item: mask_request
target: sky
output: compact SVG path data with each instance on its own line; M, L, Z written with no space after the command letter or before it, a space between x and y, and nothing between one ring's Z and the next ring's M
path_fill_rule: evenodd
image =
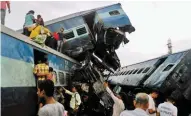
M190 15L191 7L191 1L158 1L151 2L153 1L120 1L123 9L129 17L133 26L135 27L136 31L130 34L127 34L127 38L131 41L126 45L122 45L117 51L122 66L128 65L160 56L168 53L167 45L167 41L170 37L172 42L173 48L173 52L176 52L191 48L191 36L190 32L191 28L191 13ZM55 1L45 1L36 1L38 2L30 1L11 1L11 14L6 13L6 26L12 29L16 30L21 29L24 23L24 19L25 15L29 10L35 10L35 16L40 13L43 17L44 21L46 21L66 15L77 12L118 3L117 1L90 1L92 2L84 1L59 1L61 2Z

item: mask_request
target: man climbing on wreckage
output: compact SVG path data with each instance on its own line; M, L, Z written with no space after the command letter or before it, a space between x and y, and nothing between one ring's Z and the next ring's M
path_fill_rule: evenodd
M63 88L65 91L65 93L71 95L70 106L69 116L77 116L78 110L81 103L81 99L79 94L75 86L73 86L72 89L72 91L66 90L68 89Z
M125 108L124 104L120 95L114 95L114 94L110 89L107 82L104 82L104 86L106 89L106 90L109 94L113 100L114 102L113 108L113 112L112 116L119 116L120 114Z

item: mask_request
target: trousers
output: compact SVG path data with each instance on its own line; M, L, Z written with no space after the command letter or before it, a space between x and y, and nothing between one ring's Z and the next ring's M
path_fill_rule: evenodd
M0 14L1 12L1 24L4 25L5 23L6 10L5 9L1 9Z

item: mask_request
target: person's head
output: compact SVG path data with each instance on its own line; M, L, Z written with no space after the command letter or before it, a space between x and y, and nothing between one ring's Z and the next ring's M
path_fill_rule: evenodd
M154 99L156 99L158 97L159 93L160 92L156 89L153 89L151 93L151 97Z
M71 91L73 92L77 92L77 90L75 86L72 86Z
M64 32L64 28L60 28L60 32L63 33Z
M36 13L32 10L31 10L27 13L34 15Z
M49 67L49 72L52 73L53 72L53 68L51 67Z
M175 99L173 97L169 96L168 96L166 100L168 101L166 102L172 102L170 103L175 104Z
M148 94L144 93L138 93L138 95L137 93L134 101L134 105L136 108L140 108L144 110L147 110L149 106L149 99Z
M47 58L43 58L42 61L42 63L44 63L48 65L48 59Z
M40 98L42 98L53 97L54 91L54 85L53 81L49 80L42 80L44 81L40 81L38 84L38 89L37 93Z
M41 19L41 15L37 15L38 20L40 17Z

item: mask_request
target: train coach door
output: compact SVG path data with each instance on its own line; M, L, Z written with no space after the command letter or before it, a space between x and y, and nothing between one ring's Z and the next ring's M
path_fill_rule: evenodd
M34 53L33 51L34 55L34 66L39 63L41 63L39 62L43 60L43 58L47 58L47 54L41 51L34 48ZM36 96L35 99L36 105L37 103L36 108L36 115L38 112L38 108L39 110L38 106L37 102L38 104L38 98L37 94L35 95ZM36 93L37 93L37 78L35 76L36 88Z
M42 58L47 58L47 54L41 51L34 49L34 63L35 65L39 63L39 61L42 61L44 59Z

